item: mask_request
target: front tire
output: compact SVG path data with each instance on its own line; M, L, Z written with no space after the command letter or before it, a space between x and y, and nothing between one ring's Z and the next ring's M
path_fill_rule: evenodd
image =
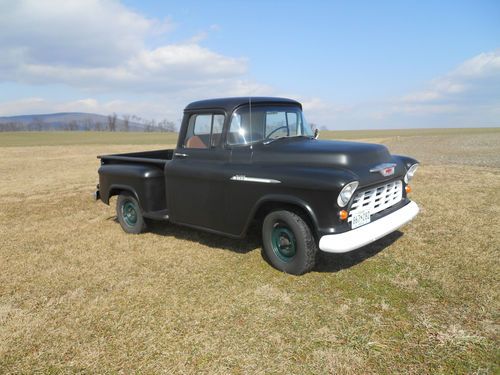
M298 215L293 212L284 210L270 212L265 218L263 222L262 228L263 250L266 257L274 267L284 272L296 275L301 275L308 272L314 267L318 250L314 237L308 224Z
M144 218L138 202L134 196L128 193L123 193L118 196L116 206L116 211L118 220L123 230L127 233L134 234L138 234L144 231L146 227Z

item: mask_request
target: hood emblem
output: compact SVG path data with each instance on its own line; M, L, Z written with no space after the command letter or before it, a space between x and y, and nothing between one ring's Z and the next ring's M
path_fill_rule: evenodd
M373 168L370 169L370 172L374 173L378 172L383 176L385 177L393 175L395 170L396 164L394 163L384 163L379 165L378 165Z

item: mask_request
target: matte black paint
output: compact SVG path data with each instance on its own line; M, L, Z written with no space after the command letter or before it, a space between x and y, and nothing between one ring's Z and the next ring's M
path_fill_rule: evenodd
M347 223L338 218L337 196L344 185L355 180L359 181L357 192L393 180L402 180L407 170L416 160L408 157L391 155L385 146L365 143L317 140L303 137L279 139L268 144L258 143L251 145L230 147L226 145L224 134L219 145L208 149L192 149L182 147L189 117L192 113L221 113L226 115L223 134L227 132L232 112L238 108L249 104L249 97L207 100L191 103L186 108L176 149L102 156L99 172L100 200L109 205L109 198L123 190L130 191L137 197L144 216L159 219L166 219L181 224L235 237L243 237L248 227L261 207L270 204L285 204L295 206L307 214L318 239L323 235L343 232L350 229ZM278 98L251 98L252 106L271 105L302 106L297 101ZM394 175L387 177L368 171L375 166L387 162L396 164ZM272 184L231 180L235 175L278 180L282 183ZM388 214L408 203L403 189L403 200L395 206L374 215L372 221ZM180 157L174 153L185 154Z

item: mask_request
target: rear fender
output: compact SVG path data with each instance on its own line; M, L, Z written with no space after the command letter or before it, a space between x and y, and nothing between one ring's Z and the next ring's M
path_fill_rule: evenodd
M111 197L119 194L124 191L131 193L138 201L143 213L158 211L166 209L165 180L163 170L156 166L152 165L128 164L104 164L99 169L99 181L101 200L108 205Z
M137 193L132 187L124 185L116 184L114 184L110 186L106 201L103 203L109 204L109 201L111 197L125 193L123 192L129 193L138 201L140 206L142 207L140 200L140 199ZM101 196L101 200L103 200Z

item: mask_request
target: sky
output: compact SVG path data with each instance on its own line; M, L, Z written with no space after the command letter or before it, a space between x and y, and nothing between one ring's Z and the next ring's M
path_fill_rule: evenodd
M103 114L134 115L147 119L180 121L184 107L190 102L204 98L235 96L282 96L300 100L309 122L331 129L351 129L500 126L500 1L293 1L235 0L231 1L45 0L0 0L0 116L62 112L87 112Z

